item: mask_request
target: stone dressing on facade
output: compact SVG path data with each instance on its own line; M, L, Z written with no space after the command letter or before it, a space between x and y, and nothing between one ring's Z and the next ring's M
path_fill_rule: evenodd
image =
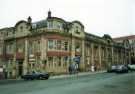
M125 36L114 38L113 39L114 41L120 43L124 43L124 46L128 48L130 48L130 52L131 64L135 64L135 35L128 35L130 36Z
M130 62L129 57L130 57L129 52L129 48L125 48L123 44L114 42L109 35L104 35L103 37L99 37L85 32L83 24L81 22L77 21L68 22L60 18L54 17L51 16L51 12L49 10L48 15L48 17L44 20L43 20L36 22L32 22L32 21L31 17L28 17L27 21L22 20L16 23L17 24L13 27L0 29L0 66L4 68L4 69L7 73L8 78L16 78L24 74L34 71L39 71L43 72L47 71L48 72L57 74L60 73L68 73L68 69L69 65L74 63L78 65L79 71L89 71L91 70L91 66L94 66L96 71L103 70L104 70L109 66L113 64L126 64Z

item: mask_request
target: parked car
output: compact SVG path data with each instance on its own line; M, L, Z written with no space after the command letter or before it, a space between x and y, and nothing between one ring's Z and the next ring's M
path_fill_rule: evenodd
M111 73L116 71L116 69L117 65L113 65L109 67L108 66L107 72Z
M22 75L21 78L25 80L29 80L40 79L38 80L43 79L48 79L50 75L48 74L50 73L43 73L34 71L31 73L29 73L25 75Z
M128 67L125 65L117 65L116 70L115 72L118 73L127 73L128 71Z
M128 70L133 71L135 71L135 64L128 64Z

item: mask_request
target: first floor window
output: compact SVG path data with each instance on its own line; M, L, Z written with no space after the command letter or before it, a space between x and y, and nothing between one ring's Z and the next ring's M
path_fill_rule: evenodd
M53 49L53 40L48 40L48 47L49 49Z
M47 25L48 29L52 29L53 27L53 22L48 22Z
M66 40L64 43L64 48L66 49L63 49L67 51L68 49L68 42Z

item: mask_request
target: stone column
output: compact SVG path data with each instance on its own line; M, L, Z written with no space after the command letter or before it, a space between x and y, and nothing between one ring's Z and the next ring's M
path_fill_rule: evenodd
M116 63L117 65L119 61L118 57L119 59L119 53L117 48L116 53L116 59L117 57L116 61L117 59Z
M114 64L114 56L113 47L111 47L112 57L111 63Z
M71 62L70 63L74 62L73 61L74 56L75 58L75 39L73 37L71 40Z
M94 53L93 48L93 44L91 44L91 63L93 66L94 62Z
M41 35L40 47L41 55L41 59L43 62L44 54L44 37Z
M128 50L128 54L129 54L128 58L128 62L127 63L131 64L131 52L132 51Z
M41 59L42 63L46 63L45 62L46 58L46 48L47 46L45 38L44 40L44 35L41 35L40 50L41 52ZM46 71L42 69L40 69L43 71ZM44 64L42 64L42 65L43 65ZM43 67L42 66L42 68L43 68Z
M105 55L106 53L105 57L105 61L108 67L109 66L111 65L109 61L108 63L108 48L107 47L105 48L106 52Z
M83 54L81 56L80 67L83 72L85 69L85 64L83 63L87 63L85 61L85 43L83 39L82 40L82 50L81 48L82 52L81 54Z
M43 47L42 45L43 49L42 47L43 51L42 54L43 52L43 60L46 60L46 69L48 69L49 68L47 60L47 56L48 46L48 42L47 37L46 39L44 35L42 38Z
M17 72L16 59L16 40L14 43L14 50L13 48L14 52L13 50L14 57L12 62L13 64L13 71L11 72L13 72L12 76L14 77L12 78L17 78Z
M23 67L23 74L26 74L28 71L28 56L29 58L28 51L28 38L25 38L25 45L24 43L25 47L25 52L24 50L25 56L24 55L25 59L24 57Z
M102 66L101 53L101 45L99 45L99 58L100 70L102 70Z

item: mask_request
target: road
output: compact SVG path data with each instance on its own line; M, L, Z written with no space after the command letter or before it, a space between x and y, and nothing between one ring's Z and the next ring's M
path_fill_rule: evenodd
M107 73L93 74L89 75L81 76L74 75L73 77L65 78L61 78L45 80L24 81L23 81L16 83L8 84L4 84L0 85L0 94L135 94L135 72L131 72L133 73L118 74L112 73Z

